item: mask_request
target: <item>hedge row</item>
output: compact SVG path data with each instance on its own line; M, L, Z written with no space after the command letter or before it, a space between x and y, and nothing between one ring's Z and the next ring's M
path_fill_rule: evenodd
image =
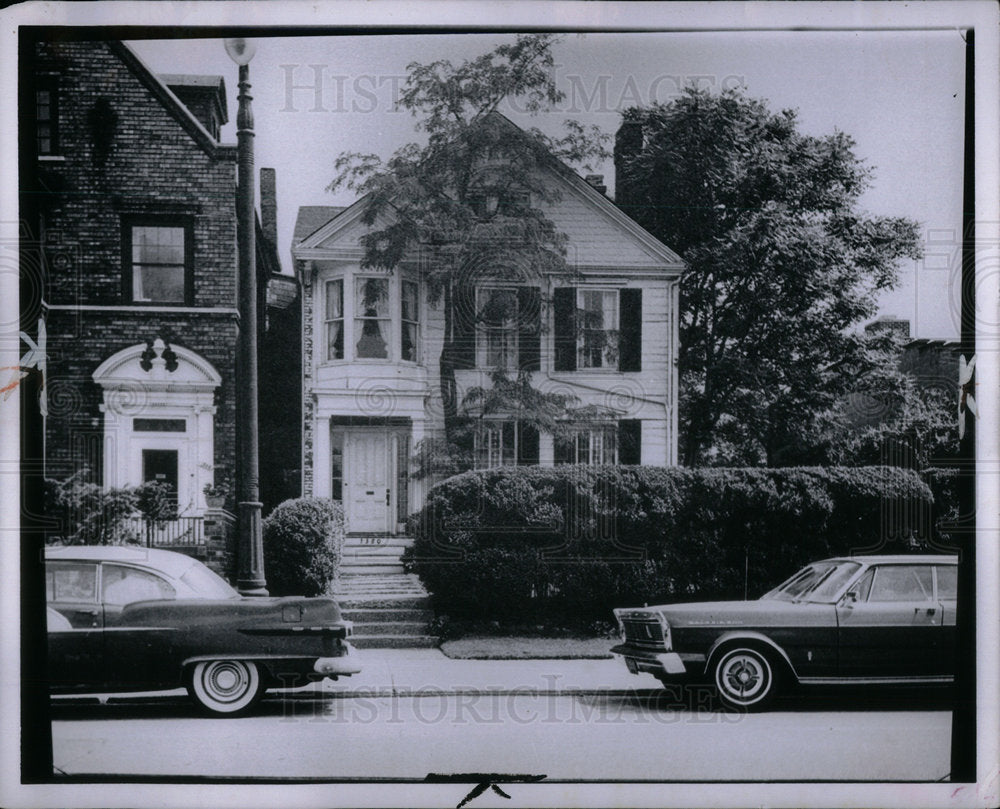
M460 619L549 624L609 619L613 607L668 601L757 597L807 562L835 554L880 549L903 552L917 541L929 541L934 518L932 492L915 472L887 467L693 469L649 467L560 466L508 468L465 473L433 487L424 508L411 519L410 529L416 540L404 559L431 590L438 614Z

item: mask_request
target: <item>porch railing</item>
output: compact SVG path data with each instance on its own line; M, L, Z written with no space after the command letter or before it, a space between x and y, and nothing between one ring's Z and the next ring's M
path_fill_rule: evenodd
M190 516L155 522L148 521L141 517L130 517L130 528L140 539L140 543L148 547L196 546L205 544L204 518L200 516Z

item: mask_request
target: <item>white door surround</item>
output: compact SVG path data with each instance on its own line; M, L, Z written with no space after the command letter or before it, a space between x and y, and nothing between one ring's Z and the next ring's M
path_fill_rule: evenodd
M103 399L100 409L104 415L104 464L103 483L105 487L135 486L143 483L142 450L175 450L178 456L177 506L181 515L201 514L205 507L202 490L205 484L213 482L215 391L221 382L221 376L208 361L189 349L176 345L168 346L157 337L150 348L145 342L120 351L101 364L93 374L93 380L102 387ZM165 355L169 350L170 370Z

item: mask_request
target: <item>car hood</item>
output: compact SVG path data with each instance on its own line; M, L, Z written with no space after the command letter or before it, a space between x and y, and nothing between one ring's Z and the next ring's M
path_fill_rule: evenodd
M793 602L769 599L763 600L741 601L698 602L679 604L658 605L635 610L624 610L619 613L624 617L658 614L664 616L672 627L763 625L783 622L789 619L801 618L805 615L833 611L834 605L805 602Z

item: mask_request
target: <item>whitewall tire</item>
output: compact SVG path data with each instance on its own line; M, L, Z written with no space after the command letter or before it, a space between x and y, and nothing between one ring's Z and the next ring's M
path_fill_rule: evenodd
M727 707L745 710L760 710L771 702L776 692L776 673L772 664L767 655L756 648L745 646L738 646L723 650L714 668L714 683L722 701Z
M202 708L211 713L232 716L251 708L263 694L264 686L258 666L250 661L229 660L201 661L194 665L191 671L188 689L191 696Z

